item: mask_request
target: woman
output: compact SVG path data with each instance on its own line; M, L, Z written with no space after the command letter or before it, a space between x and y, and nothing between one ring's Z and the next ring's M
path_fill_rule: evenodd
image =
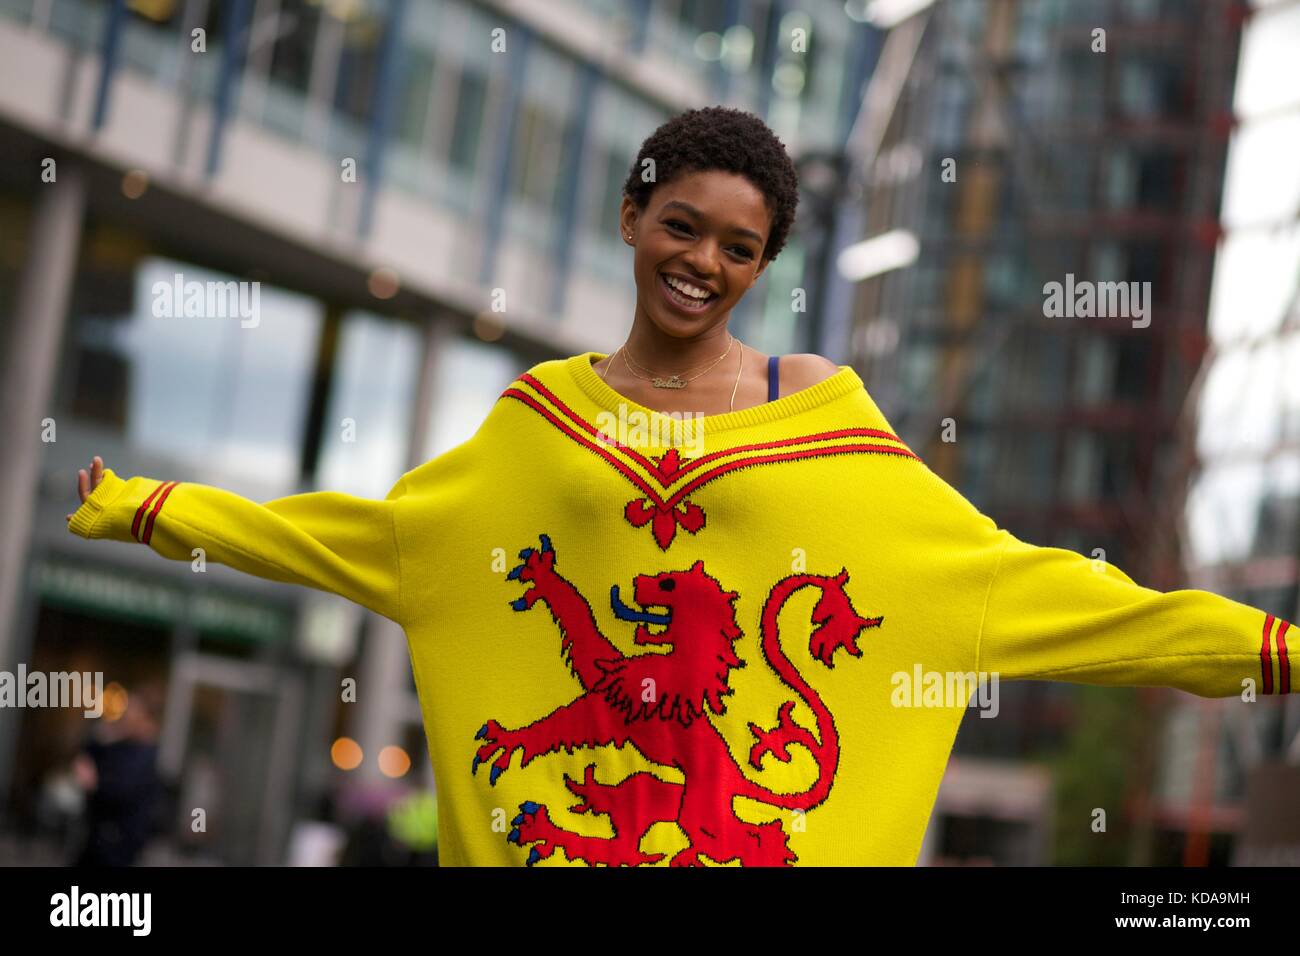
M733 337L727 329L732 311L784 247L798 204L797 173L782 144L757 117L734 110L716 108L691 111L664 125L645 141L625 183L620 220L624 241L633 247L637 302L627 342L594 366L608 385L641 405L658 411L712 414L747 408L814 384L839 371L835 363L815 354L790 355L776 363ZM655 179L647 182L641 172L654 168Z
M721 107L686 112L645 140L626 183L620 225L633 250L637 303L627 341L610 356L592 352L538 364L506 388L473 439L403 475L382 502L322 490L261 503L197 483L117 477L97 459L77 476L83 505L68 521L78 535L146 543L168 558L188 561L202 547L209 561L341 594L402 625L406 633L439 795L439 858L445 864L915 864L952 742L968 705L996 717L998 679L1051 679L1110 685L1168 685L1206 696L1292 692L1286 621L1204 591L1153 592L1108 563L1058 548L1037 548L1000 529L927 468L893 432L852 369L809 354L772 361L729 335L730 312L782 248L795 212L795 171L780 142L757 117Z

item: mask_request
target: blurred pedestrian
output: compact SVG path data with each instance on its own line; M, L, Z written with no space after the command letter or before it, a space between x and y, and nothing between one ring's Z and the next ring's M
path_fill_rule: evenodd
M153 834L163 786L157 771L158 738L161 724L162 692L156 685L145 684L130 692L122 715L114 722L99 721L82 751L73 761L73 773L87 794L84 841L72 864L78 866L119 867L132 865Z

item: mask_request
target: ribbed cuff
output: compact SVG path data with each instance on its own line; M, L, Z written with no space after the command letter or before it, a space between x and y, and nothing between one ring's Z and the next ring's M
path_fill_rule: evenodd
M116 499L125 489L127 482L120 478L109 468L105 468L99 483L74 514L68 526L71 532L85 538L94 538L93 530L99 518L110 503Z

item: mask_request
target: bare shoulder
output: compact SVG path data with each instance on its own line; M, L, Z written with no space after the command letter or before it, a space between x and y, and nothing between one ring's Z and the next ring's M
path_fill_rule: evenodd
M823 356L813 353L796 353L781 356L780 365L782 389L785 394L814 385L830 377L839 371L839 366Z

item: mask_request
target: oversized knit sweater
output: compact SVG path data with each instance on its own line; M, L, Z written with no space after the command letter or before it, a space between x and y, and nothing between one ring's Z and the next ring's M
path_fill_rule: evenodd
M260 503L197 482L105 475L70 523L78 535L144 543L169 559L191 561L194 549L243 572L338 593L400 624L406 633L439 797L439 844L442 864L893 864L914 865L959 724L994 712L1001 680L1056 680L1115 686L1167 686L1208 697L1277 695L1293 691L1289 622L1204 590L1148 590L1115 566L1071 551L1024 543L983 515L898 439L852 368L845 366L819 383L754 408L704 417L699 430L659 428L671 419L624 399L595 373L590 353L540 363L509 385L472 439L403 474L383 501L318 490Z

